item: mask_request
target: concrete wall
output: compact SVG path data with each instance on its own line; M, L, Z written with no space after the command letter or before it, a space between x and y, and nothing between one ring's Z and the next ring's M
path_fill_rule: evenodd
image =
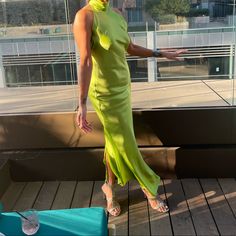
M144 159L161 177L166 178L175 175L179 177L236 177L235 167L236 163L236 108L232 107L217 108L175 109L162 109L138 111L133 111L135 135L141 152ZM75 113L30 115L12 116L0 116L0 160L9 160L12 179L17 181L58 180L100 180L104 178L104 166L102 161L104 148L104 139L102 126L94 112L88 113L88 119L93 121L94 133L84 135L74 123L75 117Z

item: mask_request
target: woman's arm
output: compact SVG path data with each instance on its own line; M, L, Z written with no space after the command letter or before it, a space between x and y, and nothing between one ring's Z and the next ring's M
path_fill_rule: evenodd
M132 56L149 57L153 57L156 55L152 54L155 52L154 51L140 46L132 43L131 41L127 49L127 52ZM179 55L187 52L187 50L183 49L175 50L177 51L172 51L164 50L160 49L159 51L160 57L165 57L169 59L176 60L183 60L177 57L181 56Z
M81 9L76 15L73 26L73 31L76 43L80 52L80 60L78 76L79 84L79 106L77 118L77 122L80 128L85 132L91 132L91 127L88 123L86 119L87 109L86 105L89 87L91 78L92 68L91 48L90 44L92 32L93 16L92 12L86 9Z
M149 57L152 57L153 55L153 50L148 49L132 43L131 41L127 49L128 54L130 54L132 56Z

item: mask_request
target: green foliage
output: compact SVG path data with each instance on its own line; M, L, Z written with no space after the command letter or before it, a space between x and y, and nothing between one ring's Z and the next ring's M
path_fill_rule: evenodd
M40 1L22 1L12 2L10 1L6 3L7 23L8 25L15 26L28 25L32 25L40 23L47 23L51 21L52 19L52 3L46 0L42 0Z
M158 18L158 22L161 24L172 24L176 23L177 19L176 15L172 14L167 14L163 15L159 15Z
M8 1L5 3L0 2L0 23L1 25L5 23L9 26L19 26L30 25L53 24L63 24L67 23L66 20L66 7L68 8L69 17L68 21L72 22L76 13L80 7L80 0L68 0L68 3L65 7L65 0L28 0L26 1ZM4 11L6 14L6 22L4 22Z
M0 24L4 24L4 4L6 3L0 2Z
M53 21L55 22L59 22L63 24L67 23L66 22L65 7L66 7L64 3L64 1L55 1L53 7Z
M70 23L72 23L74 20L75 16L77 12L80 8L81 6L80 7L81 3L81 0L68 0L69 16Z
M182 16L187 13L188 13L190 9L190 5L189 0L169 0L171 1L165 0L147 0L145 6L145 10L151 15L153 19L159 21L157 20L161 17L162 19L164 16L165 15L169 15ZM173 20L173 16L169 17L166 17Z
M186 15L186 16L191 17L205 16L209 16L209 10L207 9L198 9L194 8L190 10Z

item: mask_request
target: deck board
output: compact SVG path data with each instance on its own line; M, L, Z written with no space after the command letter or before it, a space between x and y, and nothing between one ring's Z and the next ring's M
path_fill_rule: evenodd
M52 206L51 209L61 209L70 208L72 200L76 185L76 181L62 181L59 186L57 193Z
M124 187L116 186L115 189L116 198L119 203L121 207L121 214L119 217L115 217L110 215L109 214L108 223L111 229L113 229L113 234L116 235L128 235L128 220L129 214L128 216L129 211L128 206L129 208L128 195L128 185L127 183Z
M76 188L75 192L71 206L71 208L78 208L89 207L90 205L90 201L92 193L93 187L93 181L79 181L76 186Z
M180 180L176 180L175 179L171 180L164 180L165 188L167 193L168 199L168 204L169 204L171 220L174 233L174 235L184 236L185 235L196 235L192 220L184 194L181 184Z
M154 210L149 205L150 223L151 231L151 235L161 236L165 235L166 236L172 236L173 234L170 221L170 217L169 213L161 213ZM158 189L158 193L163 200L166 200L166 197L164 189L164 184L162 180L161 183L161 184Z
M104 199L103 198L103 194L101 190L102 184L103 186L104 181L95 181L92 194L91 205L89 206L94 207L96 207L101 206L105 208L106 207L106 203Z
M40 190L42 185L42 182L28 182L23 190L16 203L13 209L16 210L21 211L32 208L33 205Z
M200 179L200 181L204 191L209 205L214 218L216 222L221 235L235 235L236 229L236 220L225 198L224 194L221 189L217 180L215 179Z
M39 210L47 210L51 209L51 207L53 203L55 197L59 184L59 182L55 181L47 181L49 182L44 182L42 187L36 200L34 204L33 208Z
M200 185L198 180L196 179L183 179L182 182L183 187L188 204L192 217L194 225L197 235L205 236L206 235L219 235L218 231L211 213L208 207L207 202L203 193Z
M159 213L151 209L140 188L136 181L131 181L124 187L116 186L116 196L122 208L122 214L118 217L113 217L108 214L108 222L110 235L145 235L160 236L197 235L201 236L210 235L235 235L236 229L236 179L193 179L163 180L158 191L161 197L166 200L170 208L170 213ZM39 210L85 207L106 207L106 202L103 198L101 188L103 181L50 181L48 182L12 182L4 194L1 199L5 211L18 210L24 210L32 207Z
M130 181L129 186L129 235L144 235L142 236L150 235L149 216L148 210L147 201L144 197L144 195L140 189L140 187L137 181Z
M15 205L24 188L26 185L26 183L24 182L12 182L5 193L4 194L1 199L1 201L4 207L4 211L11 211Z
M219 181L219 183L224 194L230 206L232 211L233 211L235 218L236 216L236 182L234 178L227 178L225 179L221 178L217 180Z

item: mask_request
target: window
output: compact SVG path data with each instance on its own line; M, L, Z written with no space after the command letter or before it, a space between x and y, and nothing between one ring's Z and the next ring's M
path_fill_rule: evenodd
M135 7L128 6L130 7L126 9L128 14L127 13L128 17L128 21L129 23L133 23L137 22L135 23L142 22L143 20L143 1L141 0L136 0L136 5L134 5Z
M129 24L131 22L142 22L143 20L142 9L134 8L129 8L127 9L128 15L128 20Z
M142 8L143 6L143 0L136 0L136 8Z

